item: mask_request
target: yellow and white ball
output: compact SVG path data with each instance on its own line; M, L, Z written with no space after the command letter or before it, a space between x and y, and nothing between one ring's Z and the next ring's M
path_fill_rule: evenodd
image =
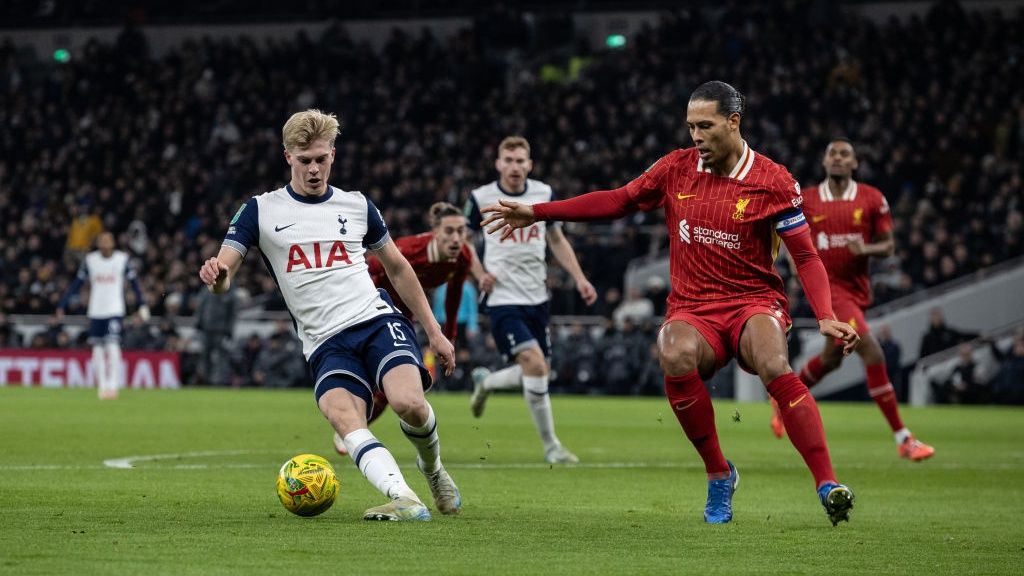
M336 475L330 463L322 457L312 454L301 454L290 459L281 466L277 479L277 493L284 507L294 514L301 516L315 516L329 509L335 501L340 485Z

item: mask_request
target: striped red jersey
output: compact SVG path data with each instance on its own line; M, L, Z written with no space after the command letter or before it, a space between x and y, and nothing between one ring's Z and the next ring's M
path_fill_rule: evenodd
M670 238L670 270L672 291L667 302L673 308L725 301L778 301L780 306L788 306L783 283L774 266L781 235L794 233L806 226L801 207L803 200L799 186L784 167L755 152L744 143L740 160L728 176L716 176L706 169L695 148L677 150L661 158L642 175L625 186L632 204L643 210L650 210L663 205Z
M869 257L855 255L847 249L847 244L854 239L859 239L868 244L893 228L889 207L883 194L877 188L851 180L844 191L831 191L828 179L816 187L809 188L805 195L804 212L811 229L814 243L827 270L834 297L838 294L848 295L862 309L871 304L871 292L869 274Z
M454 340L456 332L458 309L461 302L463 284L469 273L473 256L468 245L464 244L458 256L453 260L448 260L441 254L432 241L434 237L432 231L415 235L400 237L394 240L395 244L411 265L424 289L431 289L447 283L447 289L445 301L446 319L444 330L446 337ZM371 256L367 259L370 274L375 285L386 290L394 303L406 317L412 318L412 314L408 306L403 302L392 284L379 260Z

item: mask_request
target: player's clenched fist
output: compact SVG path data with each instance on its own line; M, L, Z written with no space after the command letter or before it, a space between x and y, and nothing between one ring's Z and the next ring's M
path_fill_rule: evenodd
M434 334L427 337L431 346L436 352L438 361L443 369L445 375L450 377L453 372L456 365L454 350L454 345L439 330Z
M211 257L204 262L199 272L200 279L208 286L215 289L222 286L227 277L229 268L226 264L222 262L216 257Z

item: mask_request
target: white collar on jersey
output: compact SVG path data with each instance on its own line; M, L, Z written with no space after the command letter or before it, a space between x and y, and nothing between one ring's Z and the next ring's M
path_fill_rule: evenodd
M743 181L751 169L753 164L755 153L748 145L745 140L742 140L743 148L737 163L727 177ZM703 160L698 157L697 171L711 173L711 168L705 168L703 164Z
M851 201L855 199L857 194L857 182L851 178L846 188L841 194L837 196L832 193L830 185L830 180L826 179L819 187L819 193L821 201L827 202L837 200Z

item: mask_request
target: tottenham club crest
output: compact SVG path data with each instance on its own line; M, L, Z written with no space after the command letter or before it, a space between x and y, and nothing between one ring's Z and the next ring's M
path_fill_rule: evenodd
M344 236L347 232L346 227L347 219L346 219L341 215L338 216L338 221L341 226L340 229L340 234Z

